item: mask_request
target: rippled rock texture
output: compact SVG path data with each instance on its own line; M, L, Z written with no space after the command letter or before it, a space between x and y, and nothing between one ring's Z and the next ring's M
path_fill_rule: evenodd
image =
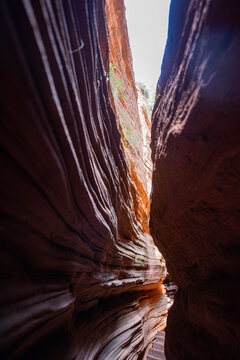
M149 199L151 187L152 169L150 142L150 115L147 104L142 101L142 97L137 90L135 83L132 61L132 56L128 37L128 33L125 12L124 0L106 0L106 13L108 21L110 57L110 82L111 102L115 112L119 131L121 132L122 146L130 172L131 192L134 201L137 218L141 225L144 231L149 233L149 217L150 203Z
M157 291L159 281L164 274L164 266L150 236L144 232L135 210L136 204L132 194L132 180L121 145L120 136L108 93L108 45L104 1L88 0L47 1L23 0L15 1L1 1L1 126L1 161L4 171L1 175L1 249L0 253L1 271L1 304L0 345L1 359L26 358L117 359L134 358L144 351L145 345L152 340L153 334L161 325L156 316L156 311L160 313L158 300L151 298L147 291Z
M173 0L171 5L169 33L153 116L152 139L153 160L154 164L151 216L151 230L157 244L167 261L167 267L171 276L179 287L173 307L168 318L166 351L167 359L189 360L196 359L238 359L240 350L239 305L239 295L240 256L239 237L240 229L239 216L240 114L240 45L239 2L220 0L197 1Z

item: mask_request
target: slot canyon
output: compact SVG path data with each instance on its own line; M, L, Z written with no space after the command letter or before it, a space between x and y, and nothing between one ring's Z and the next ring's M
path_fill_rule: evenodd
M240 243L240 189L240 3L236 0L171 0L168 36L154 106L151 112L142 89L136 86L126 20L124 0L2 0L0 4L1 30L1 122L0 149L1 165L0 190L1 231L0 359L155 360L238 360L240 355Z

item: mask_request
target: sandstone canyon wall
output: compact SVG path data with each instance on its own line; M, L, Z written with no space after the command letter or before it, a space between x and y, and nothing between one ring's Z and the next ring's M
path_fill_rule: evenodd
M109 70L107 29L105 17L105 3L101 0L71 0L63 1L7 0L0 3L1 17L1 150L0 154L3 171L1 175L1 249L0 253L1 271L1 305L0 346L1 359L112 359L140 359L158 327L163 325L158 317L166 308L164 301L160 301L159 281L164 274L165 268L160 262L160 256L140 221L133 195L131 174L121 142L114 112L110 103L108 75Z
M152 138L153 161L154 165L150 228L155 241L166 260L169 273L179 287L173 307L169 312L166 341L166 357L171 360L222 359L239 359L240 347L240 329L239 325L240 313L239 302L240 254L239 238L240 228L239 216L240 118L240 7L238 1L212 0L172 0L170 15L169 32L153 115Z
M139 104L141 96L138 92L135 83L132 61L132 56L128 36L124 2L123 0L106 0L106 11L109 33L109 45L110 51L109 55L110 67L110 82L111 102L115 111L118 127L121 134L122 146L128 166L130 170L131 193L134 200L136 216L142 227L145 232L149 233L149 217L150 203L149 199L151 186L152 174L152 168L150 142L150 115L146 109L147 105ZM146 116L143 118L144 110Z

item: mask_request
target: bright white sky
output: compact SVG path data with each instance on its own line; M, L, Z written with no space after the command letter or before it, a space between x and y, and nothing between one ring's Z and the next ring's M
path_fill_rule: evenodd
M163 55L167 37L168 25L169 5L171 0L125 0L128 29L133 58L134 71L135 75L135 80L143 83L150 88L153 87L155 88L160 74Z

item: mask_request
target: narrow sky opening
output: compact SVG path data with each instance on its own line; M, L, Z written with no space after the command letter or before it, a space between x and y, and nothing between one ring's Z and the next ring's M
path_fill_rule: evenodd
M144 83L149 89L155 89L161 70L161 66L167 37L170 0L125 0L127 22L131 48L133 57L133 64L135 76L135 81Z

